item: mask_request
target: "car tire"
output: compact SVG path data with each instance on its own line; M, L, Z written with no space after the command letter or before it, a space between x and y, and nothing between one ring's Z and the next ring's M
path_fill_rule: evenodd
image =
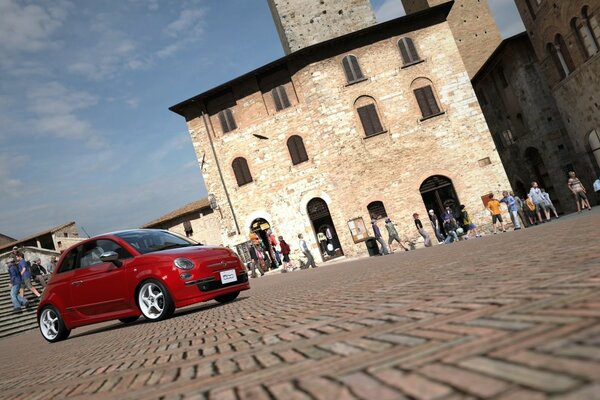
M140 310L145 319L155 322L169 318L173 313L175 309L174 303L166 287L160 282L156 280L147 280L142 283L137 293L137 303Z
M121 318L118 320L122 322L122 323L127 324L137 321L139 318L139 316L131 316L133 317Z
M227 303L231 302L237 298L240 293L240 291L235 291L237 292L234 292L215 297L214 300L215 300L220 303Z
M70 334L71 330L67 329L65 324L59 311L53 306L48 305L43 308L39 314L38 323L41 333L45 340L51 343L54 343L66 339Z

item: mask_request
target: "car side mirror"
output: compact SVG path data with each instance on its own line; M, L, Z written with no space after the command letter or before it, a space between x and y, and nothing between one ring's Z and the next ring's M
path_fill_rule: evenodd
M122 264L117 253L113 251L107 251L109 252L105 252L100 255L100 259L104 262L111 262L118 267L122 267Z

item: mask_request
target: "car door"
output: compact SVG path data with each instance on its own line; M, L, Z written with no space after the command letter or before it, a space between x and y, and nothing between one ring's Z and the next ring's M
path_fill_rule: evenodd
M115 314L131 309L131 301L127 301L127 294L126 269L131 257L122 247L112 240L101 239L85 243L82 247L79 257L78 264L71 281L71 298L73 306L81 318L98 318ZM123 259L120 267L111 262L103 262L99 256L106 251L116 251Z

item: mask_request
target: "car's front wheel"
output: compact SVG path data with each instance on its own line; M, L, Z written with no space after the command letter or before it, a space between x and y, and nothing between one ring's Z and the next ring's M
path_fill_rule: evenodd
M65 339L69 336L70 332L66 327L59 311L54 306L47 306L42 309L38 322L42 336L49 342L54 343Z
M224 295L218 296L213 299L217 301L218 302L223 303L227 303L232 301L236 299L240 293L241 292L237 291L235 292L229 293Z
M138 305L144 317L149 320L154 321L159 321L168 318L173 314L175 307L171 297L167 289L161 282L154 280L148 280L142 284L138 292Z

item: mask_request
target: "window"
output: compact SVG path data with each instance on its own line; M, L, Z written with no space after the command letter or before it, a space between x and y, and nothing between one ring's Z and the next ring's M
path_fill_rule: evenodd
M600 133L598 129L594 129L594 130L590 132L588 140L589 140L590 147L593 155L596 161L598 167L600 167Z
M294 135L289 138L287 142L287 146L292 160L292 164L295 165L308 161L307 153L304 145L303 140L300 136Z
M554 43L549 43L547 46L547 50L550 54L554 62L559 74L561 80L570 74L574 69L574 67L565 43L561 35L557 33Z
M285 87L282 85L275 88L271 91L275 105L276 110L278 111L282 110L291 106L289 99L286 92Z
M421 111L423 119L440 114L441 111L438 105L431 86L425 86L413 90Z
M66 272L71 270L76 269L77 263L77 256L82 246L79 246L69 252L68 254L63 260L60 266L59 265L58 273Z
M246 159L242 158L243 157L238 157L233 161L232 165L238 186L242 186L252 182L253 180L249 170L248 165Z
M596 16L588 16L588 7L584 7L582 10L582 21L579 27L579 36L580 36L587 53L588 57L591 57L600 51L600 27L596 18Z
M384 205L382 201L375 201L370 203L367 207L369 214L372 218L387 218L388 216Z
M227 109L220 112L219 113L219 118L223 134L234 130L237 129L237 126L234 118L231 109Z
M507 147L517 142L516 141L514 138L511 130L506 130L502 132L502 136L504 144Z
M411 38L405 37L407 38L401 38L398 42L398 46L400 51L404 67L421 61L415 46Z
M349 55L344 57L342 63L345 73L348 84L354 83L365 79L363 74L359 66L357 57L353 55Z
M184 229L186 236L187 237L191 237L193 234L193 230L190 221L184 221L183 224Z
M384 132L384 130L379 117L375 103L373 99L369 97L361 97L356 101L355 106L363 128L364 134L367 137L376 135Z

